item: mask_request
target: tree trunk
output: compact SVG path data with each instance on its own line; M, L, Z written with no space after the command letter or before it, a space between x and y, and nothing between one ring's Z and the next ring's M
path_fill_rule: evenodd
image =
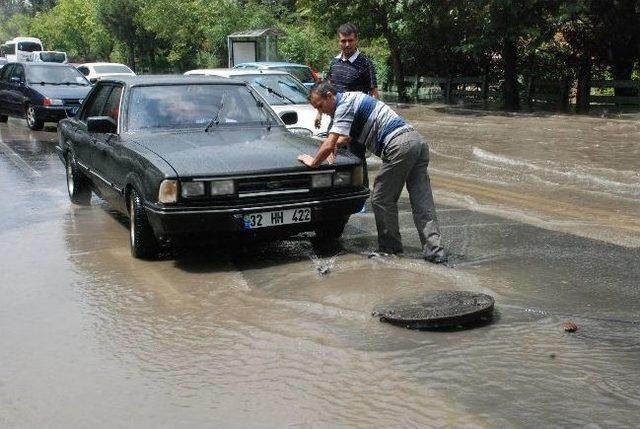
M517 73L517 42L505 36L503 47L504 71L505 76L503 92L504 100L504 108L508 111L515 111L520 110L519 94L518 90Z
M612 65L612 69L615 80L631 80L634 66L634 59L624 58L616 60L614 56L614 61ZM638 95L638 91L637 88L614 88L615 96L628 96L632 97Z
M386 10L379 8L374 8L373 13L377 15L382 29L382 32L390 48L390 55L392 62L392 66L399 100L406 100L406 86L404 80L404 73L400 49L399 50L400 43L397 39L396 35L393 33L389 27L386 12Z
M590 57L586 56L579 59L578 68L578 77L576 99L576 113L588 113L590 106L590 101L589 99L591 88L592 62Z

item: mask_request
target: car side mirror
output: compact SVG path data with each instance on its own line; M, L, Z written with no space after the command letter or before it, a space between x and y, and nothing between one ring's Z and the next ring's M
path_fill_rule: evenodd
M92 78L89 79L89 80L91 84L95 84L96 83L98 79L94 77Z
M96 116L87 118L87 131L90 133L110 133L115 134L117 130L117 125L115 121L111 117L107 116Z
M298 121L298 116L297 112L293 111L284 111L279 114L280 118L281 118L285 125L293 125L297 123Z

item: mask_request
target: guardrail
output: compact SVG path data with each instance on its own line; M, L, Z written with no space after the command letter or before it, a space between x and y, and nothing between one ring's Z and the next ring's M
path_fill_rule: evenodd
M489 82L486 76L464 77L445 77L405 76L406 96L413 101L442 101L446 103L455 103L459 101L470 102L479 102L498 101L502 100L501 83ZM575 83L568 79L553 81L537 80L528 80L520 91L522 103L529 106L542 104L562 110L567 110L571 104L575 104ZM590 104L595 105L607 104L640 106L640 80L624 81L608 80L610 81L593 81L591 87ZM638 96L616 96L612 94L616 88L625 88L637 91ZM397 97L397 89L394 84L383 85L383 93Z

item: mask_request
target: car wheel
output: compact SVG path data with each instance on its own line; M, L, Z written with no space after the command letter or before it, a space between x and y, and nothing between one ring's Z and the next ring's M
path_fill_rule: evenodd
M44 121L42 121L37 118L37 114L35 108L31 105L27 105L25 114L26 118L27 126L32 130L39 131L43 129L44 125Z
M90 203L91 195L91 190L87 179L79 170L75 158L72 153L69 153L66 158L66 173L68 194L72 203L80 205L87 205Z
M329 242L337 240L340 238L348 221L348 217L344 219L336 219L332 221L322 223L315 227L315 240L318 242Z
M135 189L132 188L129 199L130 235L131 253L135 258L146 259L154 259L157 255L159 248L157 240L149 223L141 198Z
M0 123L6 123L8 120L8 116L6 115L0 115Z

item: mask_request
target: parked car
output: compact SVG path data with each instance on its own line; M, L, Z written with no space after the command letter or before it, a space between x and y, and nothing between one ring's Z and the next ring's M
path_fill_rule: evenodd
M293 111L297 113L297 121L287 127L294 128L306 128L313 136L327 131L330 119L327 115L323 115L320 128L316 130L314 123L317 111L308 102L308 89L297 79L288 73L282 71L272 70L240 69L200 69L186 72L185 75L201 75L227 77L245 81L252 85L266 100L277 114L281 116Z
M302 153L313 153L318 149L314 139L292 134L259 94L247 83L224 78L177 76L138 76L102 79L98 81L75 117L61 121L57 151L66 168L68 193L73 203L88 204L92 190L129 218L131 251L134 257L155 258L162 243L205 238L236 237L285 237L304 231L315 231L317 239L330 240L340 236L349 218L368 197L368 189L362 186L362 167L359 160L349 153L341 150L334 164L326 164L312 171L295 159Z
M249 62L247 63L241 63L234 66L234 68L241 69L279 70L284 71L293 75L304 84L307 88L311 88L315 82L319 80L319 78L315 72L308 65L285 62Z
M99 78L107 76L134 76L136 75L128 66L118 63L98 62L100 63L88 63L77 65L76 67L91 83L95 83Z
M36 62L46 62L63 63L67 63L68 61L66 52L58 51L32 51L32 57L31 61Z
M29 128L33 130L41 130L46 122L55 122L74 114L91 88L90 83L73 67L67 64L27 62L29 63L9 63L0 70L0 122L6 122L9 116L24 117Z

